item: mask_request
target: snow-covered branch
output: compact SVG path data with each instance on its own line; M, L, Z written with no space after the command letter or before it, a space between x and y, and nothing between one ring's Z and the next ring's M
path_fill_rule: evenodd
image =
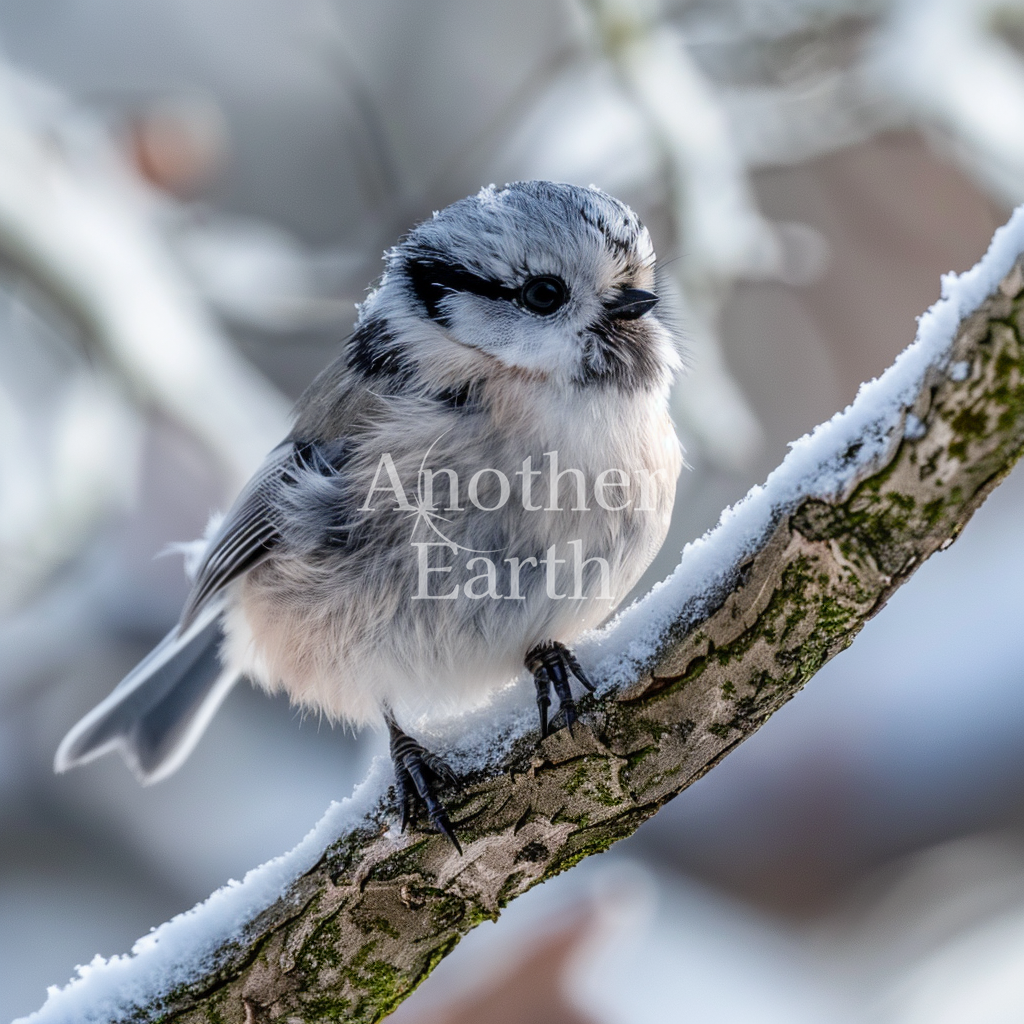
M881 378L863 386L854 404L799 442L769 479L723 516L718 528L687 548L674 575L580 648L581 659L601 685L574 737L562 730L539 743L526 682L505 690L498 702L448 733L452 760L469 779L464 791L446 797L466 853L459 857L443 837L417 829L398 834L387 766L380 761L353 797L333 806L301 845L140 940L130 956L94 961L68 988L54 991L32 1022L149 1021L379 1020L405 998L467 931L537 883L624 837L750 735L829 659L849 645L861 628L927 557L947 546L1024 450L1024 207L996 235L987 256L971 272L943 280L943 298L921 320L917 339Z

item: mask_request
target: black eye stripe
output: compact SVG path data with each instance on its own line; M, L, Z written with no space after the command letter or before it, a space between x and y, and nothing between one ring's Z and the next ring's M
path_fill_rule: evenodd
M438 306L449 291L467 292L491 299L514 300L518 294L517 290L508 287L496 280L485 278L473 273L463 266L425 257L417 257L406 262L406 271L416 293L432 319L445 322Z

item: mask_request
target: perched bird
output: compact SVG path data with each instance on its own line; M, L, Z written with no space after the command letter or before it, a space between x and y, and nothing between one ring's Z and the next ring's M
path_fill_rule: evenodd
M300 399L292 432L268 457L204 544L180 622L154 650L64 738L54 762L60 772L117 748L144 783L163 779L183 762L233 683L242 675L336 721L388 727L403 827L420 800L434 826L459 845L438 789L457 780L446 763L402 730L425 714L451 713L481 701L527 666L535 679L542 736L547 734L551 687L560 701L554 720L571 727L577 715L569 681L593 688L568 645L608 616L640 577L665 539L683 456L666 405L679 360L671 334L655 314L655 257L648 232L628 207L597 189L531 180L485 189L434 214L385 255L385 273L361 306L352 336Z

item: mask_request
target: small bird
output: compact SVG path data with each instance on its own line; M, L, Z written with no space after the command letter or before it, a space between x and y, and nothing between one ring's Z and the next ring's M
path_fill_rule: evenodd
M164 778L182 764L231 687L242 676L336 722L388 728L402 828L422 802L433 826L461 848L438 790L459 781L447 764L404 731L403 725L479 704L526 667L534 677L542 737L558 722L571 729L578 716L570 681L594 688L569 645L608 616L649 566L668 529L683 454L668 412L668 392L681 363L671 333L655 313L655 257L649 233L629 207L596 188L529 180L487 188L434 214L385 254L385 272L358 310L356 325L335 360L314 380L297 404L293 430L268 457L206 540L191 567L191 590L177 627L61 741L54 763L60 773L116 748L144 784ZM548 722L553 687L560 707Z

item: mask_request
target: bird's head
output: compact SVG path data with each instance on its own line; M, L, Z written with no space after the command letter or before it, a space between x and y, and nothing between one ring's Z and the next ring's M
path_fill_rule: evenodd
M679 363L672 340L656 313L654 254L648 231L626 205L597 189L538 180L487 188L440 211L411 231L386 257L386 271L378 287L362 306L349 362L365 372L411 368L425 359L447 361L468 350L482 360L549 379L563 386L638 389L664 387Z

